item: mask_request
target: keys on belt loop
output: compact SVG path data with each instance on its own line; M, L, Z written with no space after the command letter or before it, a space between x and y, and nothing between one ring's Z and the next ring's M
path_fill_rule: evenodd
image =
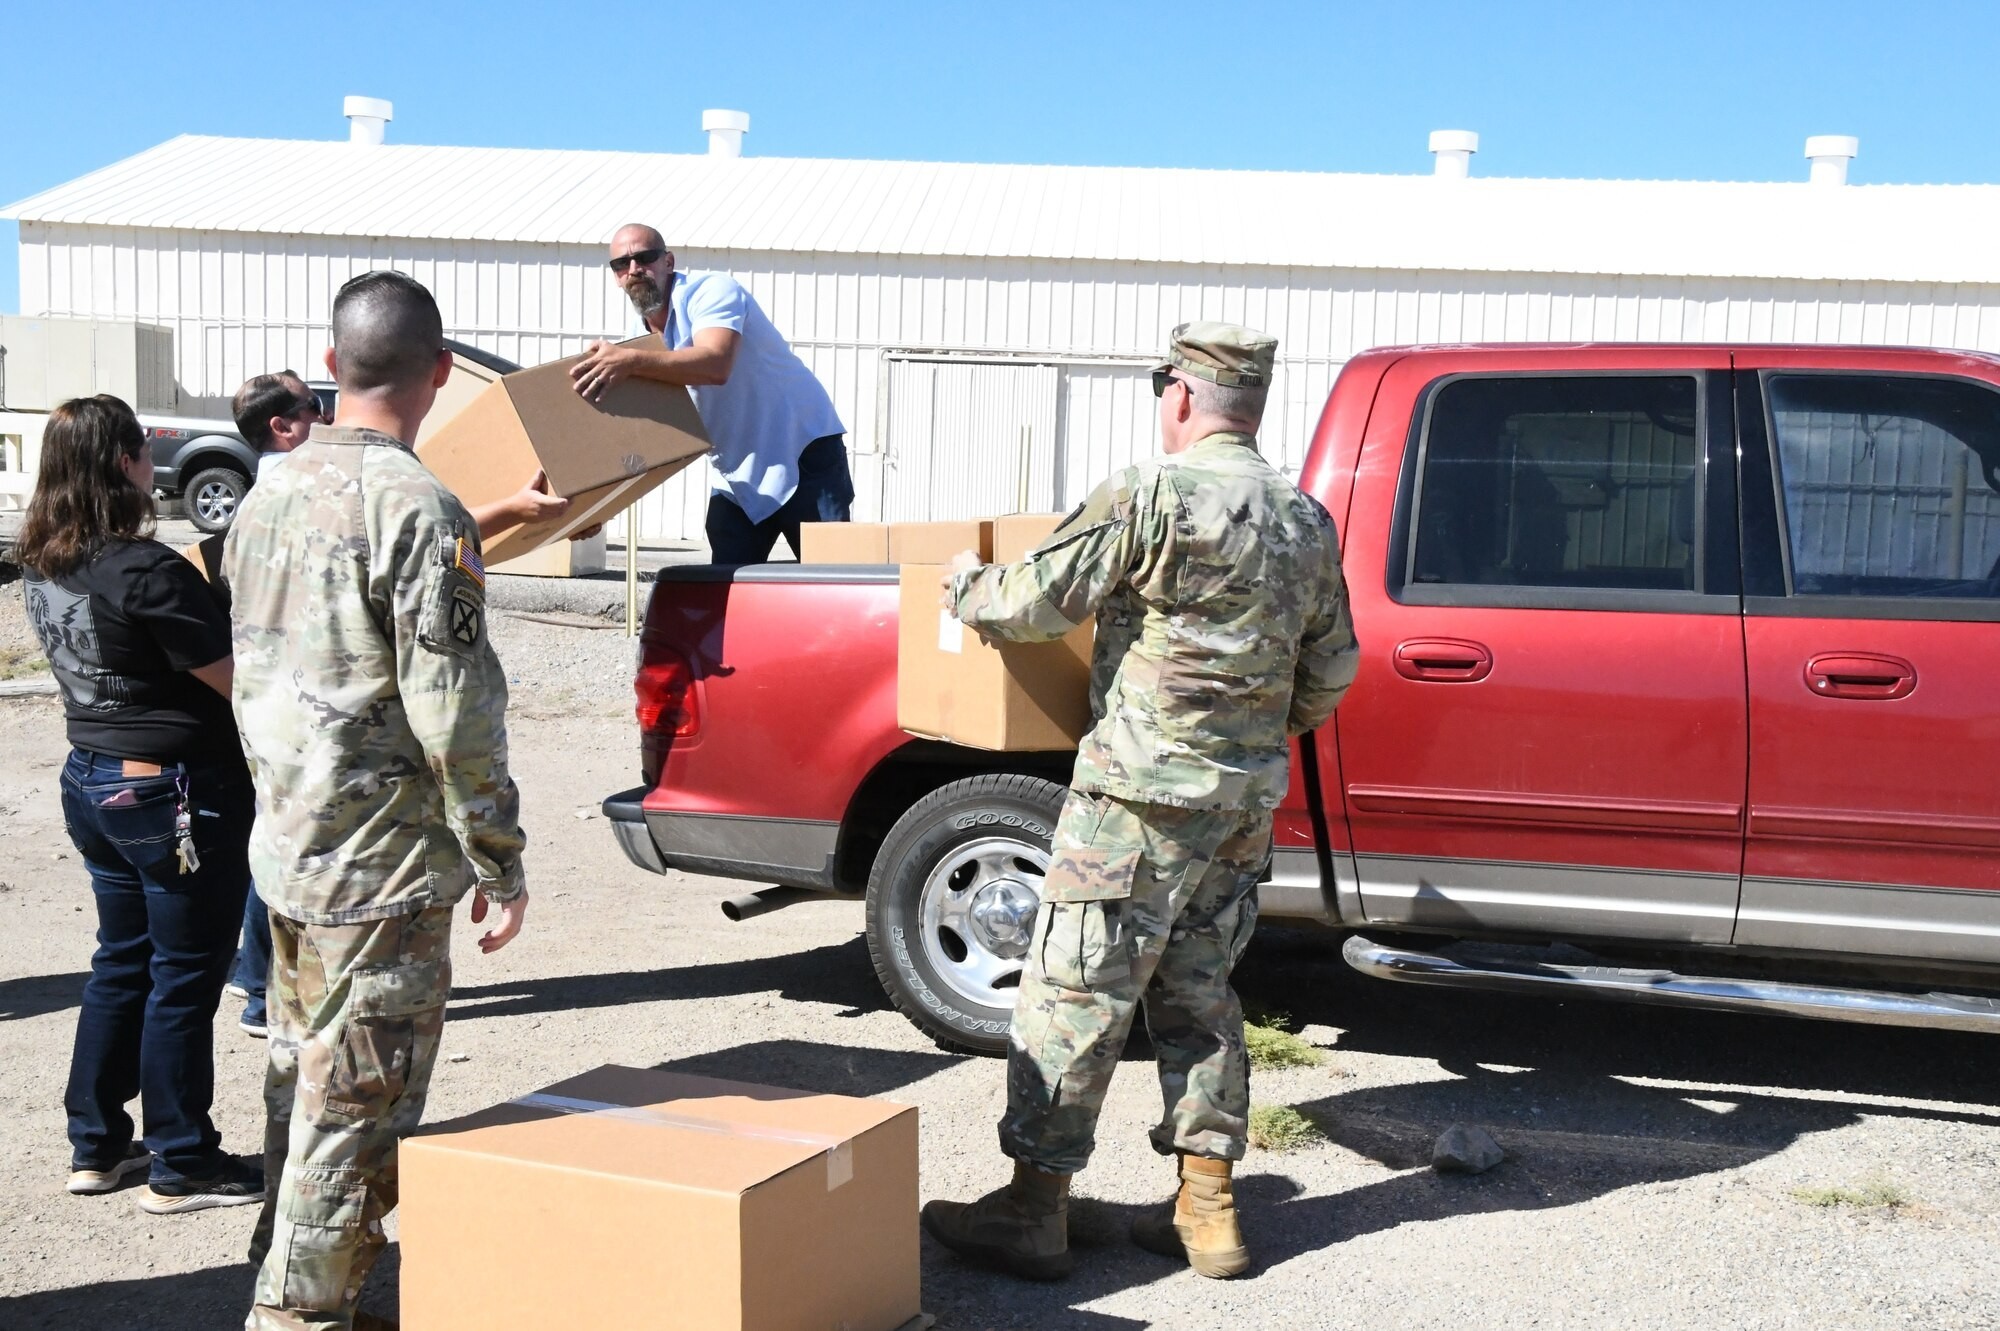
M201 864L192 835L192 819L188 801L186 777L184 771L174 777L178 798L175 819L177 860L180 874L187 875L196 872Z

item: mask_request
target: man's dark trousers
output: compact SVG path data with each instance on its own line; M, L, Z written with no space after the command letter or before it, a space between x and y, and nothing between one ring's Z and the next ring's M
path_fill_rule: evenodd
M848 522L854 494L843 434L815 439L799 455L799 487L778 511L760 522L752 522L734 500L721 492L711 494L705 525L713 563L731 565L767 562L779 536L783 536L796 554L800 539L801 522Z

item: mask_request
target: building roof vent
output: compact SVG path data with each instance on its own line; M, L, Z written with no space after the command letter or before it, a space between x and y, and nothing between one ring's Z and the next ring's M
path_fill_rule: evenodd
M1846 185L1849 162L1858 155L1858 137L1839 135L1810 136L1805 142L1804 154L1810 162L1810 183L1817 185Z
M365 145L378 145L384 142L386 125L393 117L393 105L389 100L351 95L344 98L343 113L350 123L349 143Z
M708 155L715 157L740 157L742 153L742 139L751 126L749 114L740 110L710 109L702 112L702 128L709 136Z
M1429 135L1429 150L1434 156L1434 176L1441 178L1466 178L1469 174L1471 156L1479 150L1479 137L1476 132L1459 130L1438 130Z

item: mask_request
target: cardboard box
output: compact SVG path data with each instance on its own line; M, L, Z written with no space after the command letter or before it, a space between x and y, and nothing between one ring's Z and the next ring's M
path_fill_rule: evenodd
M216 582L221 570L222 558L227 532L211 534L195 544L181 548L180 553L193 563L204 579L212 584Z
M488 568L489 572L518 576L559 577L585 576L605 571L607 542L602 532L583 540L558 540L525 554Z
M979 520L915 523L807 523L801 525L801 563L864 564L945 563L960 552L971 548L985 560L993 557L993 520Z
M419 437L417 455L470 508L510 496L539 469L546 473L550 492L573 499L568 514L554 521L516 525L484 541L484 562L493 567L616 515L708 450L708 438L686 389L639 378L626 379L595 405L576 395L568 372L579 358L570 357L488 380L456 413Z
M669 1072L608 1066L455 1122L429 1126L401 1146L401 1325L408 1331L548 1331L552 1328L669 1327L682 1331L894 1331L920 1314L916 1109L891 1103L768 1088Z
M947 564L956 555L970 548L989 561L992 557L993 524L990 519L960 521L892 524L889 533L889 562L900 564Z
M944 566L905 564L901 572L897 693L899 727L914 734L996 751L1073 750L1090 727L1089 684L1093 626L1086 624L1058 642L1028 644L988 641L941 607L940 586Z
M889 525L880 523L836 522L812 522L801 524L801 549L798 553L800 563L854 565L880 565L892 562L889 555Z
M994 519L992 562L1003 564L1017 562L1034 550L1059 526L1067 515L1034 513L1005 515Z

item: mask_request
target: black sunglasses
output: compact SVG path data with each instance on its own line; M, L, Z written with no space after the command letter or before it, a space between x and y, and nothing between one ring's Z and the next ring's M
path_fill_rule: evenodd
M323 401L316 393L308 392L304 398L295 405L289 415L296 416L309 410L313 412L323 420L331 419Z
M663 248L649 248L643 250L609 259L609 267L615 274L624 275L633 263L648 267L660 260L666 252Z
M1155 369L1151 374L1153 389L1156 398L1163 398L1168 386L1178 381L1170 369Z

